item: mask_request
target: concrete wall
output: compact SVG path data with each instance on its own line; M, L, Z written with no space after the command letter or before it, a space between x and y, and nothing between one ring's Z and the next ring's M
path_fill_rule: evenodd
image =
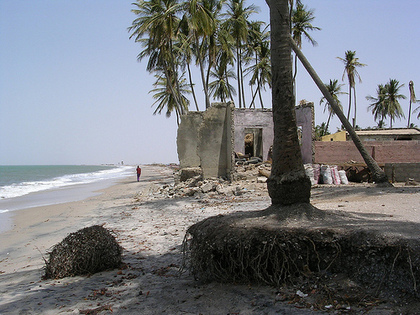
M191 112L181 117L181 123L178 128L177 139L177 148L180 164L180 168L201 167L204 178L219 177L225 177L230 178L233 162L232 148L233 134L232 129L233 109L232 104L224 104L216 103L204 112Z
M302 129L301 140L301 147L303 163L313 163L314 157L314 107L312 102L297 106L295 111L296 115L296 120L297 126Z
M416 140L410 141L370 141L364 142L365 148L378 163L420 163L420 141ZM364 162L359 152L352 141L338 142L327 142L315 141L315 163L324 164L338 164L347 162L353 160L360 163L364 163Z
M418 182L420 181L420 163L386 163L384 169L389 179L393 182L406 182L409 178L413 179Z
M219 177L225 177L229 178L232 170L232 128L233 104L215 103L203 113L203 120L198 129L199 137L198 150L204 178Z
M177 135L177 148L178 156L180 163L180 168L200 167L201 163L200 158L197 151L199 141L198 132L190 132L193 131L197 131L199 127L203 120L203 112L189 112L188 115L181 115L181 122L178 128Z

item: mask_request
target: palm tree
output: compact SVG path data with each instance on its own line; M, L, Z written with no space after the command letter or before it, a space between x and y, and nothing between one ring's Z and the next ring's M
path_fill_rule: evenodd
M156 71L165 73L165 81L179 110L183 107L182 100L178 98L180 94L180 89L178 81L172 79L178 77L177 59L174 53L174 42L179 24L179 19L176 15L180 12L181 7L177 0L137 0L133 5L137 6L132 11L137 17L128 29L131 33L130 38L134 38L136 42L140 42L145 49L137 56L139 61L149 55L149 60L147 70L150 72Z
M327 127L325 122L322 122L321 125L316 125L314 129L314 133L315 141L321 141L322 137L326 135L328 135L331 133L328 131L328 127Z
M342 94L348 94L345 92L341 92L341 87L345 84L338 84L338 80L336 79L332 80L330 79L329 83L325 85L327 89L340 109L342 110L342 106L338 96ZM325 102L324 112L328 109L329 114L327 122L325 126L325 132L321 135L323 136L328 129L329 124L330 120L334 115L335 114L330 104L325 97L322 97L320 101L320 105Z
M217 79L209 84L209 92L214 98L219 100L224 103L233 95L236 95L236 92L233 86L229 84L228 78L235 78L235 74L233 70L230 69L226 71L222 66L216 65L214 69L216 69L210 73L211 77Z
M231 72L230 67L234 67L234 58L235 60L234 53L231 47L234 47L235 41L229 32L223 28L219 28L217 34L217 39L216 43L217 47L216 63L220 69L217 71L223 71L225 74L226 82L227 86L231 86L229 82L229 78L236 79L235 74L231 75L230 72ZM233 93L229 93L229 100L233 101ZM235 93L236 96L236 90Z
M344 114L336 103L334 99L329 92L319 77L306 58L294 42L290 35L289 40L293 50L297 54L299 59L320 90L331 106L345 128L349 134L352 140L365 162L372 174L373 179L377 183L389 184L388 179L384 171L380 168L376 162L370 155L367 151L354 129L346 118Z
M206 74L204 68L206 50L209 50L208 43L208 39L214 35L216 31L216 25L214 15L220 10L218 1L206 0L208 1L191 0L193 1L187 1L183 3L184 12L183 21L184 29L188 29L191 37L191 42L197 62L199 66L205 99L206 108L210 107L210 100L208 92L208 83L206 80ZM214 7L209 9L208 6L212 6L214 3ZM214 8L214 12L210 10Z
M261 108L264 108L261 91L268 84L271 88L271 67L269 34L266 30L268 25L264 31L261 31L261 26L264 25L260 22L253 22L251 25L251 30L248 42L249 52L255 55L253 64L245 70L245 74L251 74L250 84L251 88L256 82L257 87L252 97L249 108L251 108L253 104L255 109L255 98L258 93L260 101Z
M251 5L246 8L244 4L245 0L228 0L227 5L227 11L225 15L227 18L223 24L222 27L230 33L235 40L236 58L237 71L236 73L238 84L238 103L240 109L243 103L245 107L244 95L243 80L242 60L242 56L243 44L246 43L248 37L249 23L248 19L251 14L257 12L257 6Z
M347 121L350 117L351 106L352 94L353 89L354 103L353 129L356 124L356 96L355 81L355 77L359 78L359 83L361 83L361 78L356 68L359 67L363 67L367 64L363 64L358 61L358 58L355 57L356 52L349 50L345 52L345 58L336 57L345 63L345 67L342 80L343 79L344 81L344 77L347 73L347 77L349 82L349 104L348 108Z
M414 85L413 81L410 80L409 85L410 98L409 107L409 112L408 119L407 128L410 128L410 121L411 117L412 103L416 103L417 102L414 89Z
M292 37L300 50L302 47L302 37L306 38L313 46L317 46L317 42L310 36L309 31L320 30L322 29L311 24L315 18L314 14L314 10L308 8L301 3L297 3L296 9L292 10ZM296 94L296 87L297 65L298 62L296 54L295 56L295 68L293 77L293 81L295 92Z
M370 109L371 110L373 115L374 115L374 119L378 124L378 128L381 128L380 129L384 127L384 120L386 117L388 113L387 111L387 107L385 101L385 93L386 95L385 87L383 84L379 84L376 91L377 95L377 97L367 96L366 99L370 101L371 101L371 103L368 108L368 110Z
M176 96L173 94L173 90L170 90L167 88L169 84L165 75L154 75L157 79L154 85L155 88L148 93L154 93L153 97L156 101L152 104L157 106L153 114L160 114L166 107L166 116L169 118L174 110L177 118L177 123L179 126L180 120L180 116L184 114L188 111L189 102L185 95L186 94L190 94L191 92L188 88L189 84L188 84L183 76L180 78L173 78L173 81L179 81L180 90L181 94ZM181 100L181 106L179 106L177 100Z
M403 84L399 85L399 81L395 79L390 79L388 83L385 86L385 102L387 109L387 115L390 119L390 128L392 128L393 121L397 118L405 117L401 106L399 102L400 99L406 99L406 95L399 94L399 90L405 85Z
M196 111L199 111L199 108L194 86L195 85L193 81L191 67L193 55L193 51L191 43L191 38L188 33L189 33L188 28L183 19L180 24L180 32L178 36L178 42L176 46L179 51L179 55L181 59L180 64L182 70L185 71L185 67L188 73L188 77L192 95L196 109Z
M271 174L267 182L268 191L273 205L287 205L301 203L309 204L311 185L309 178L305 175L299 143L295 116L294 111L294 98L292 90L292 71L291 48L289 39L290 33L290 27L288 1L271 0L269 2L270 10L271 40L272 84L272 105L274 128L273 157L272 168Z

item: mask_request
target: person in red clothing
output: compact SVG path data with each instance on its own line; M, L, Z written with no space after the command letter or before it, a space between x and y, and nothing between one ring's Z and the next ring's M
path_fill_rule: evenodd
M141 169L138 165L136 169L137 175L137 180L139 183L139 181L141 174Z

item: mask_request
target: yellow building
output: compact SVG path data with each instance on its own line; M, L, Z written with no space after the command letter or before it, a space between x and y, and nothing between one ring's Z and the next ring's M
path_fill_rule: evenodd
M321 141L346 141L346 131L338 131L340 132L336 132L336 133L324 136L321 139Z

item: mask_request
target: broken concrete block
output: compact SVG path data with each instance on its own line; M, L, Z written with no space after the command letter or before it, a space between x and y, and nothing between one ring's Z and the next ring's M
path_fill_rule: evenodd
M182 182L194 177L198 176L202 176L202 172L201 168L197 167L195 168L184 168L180 170L180 181Z
M259 176L261 177L257 177L257 183L266 183L267 181L267 177L263 176Z
M201 190L203 193L207 193L211 191L215 190L215 185L212 183L206 183L201 186Z

